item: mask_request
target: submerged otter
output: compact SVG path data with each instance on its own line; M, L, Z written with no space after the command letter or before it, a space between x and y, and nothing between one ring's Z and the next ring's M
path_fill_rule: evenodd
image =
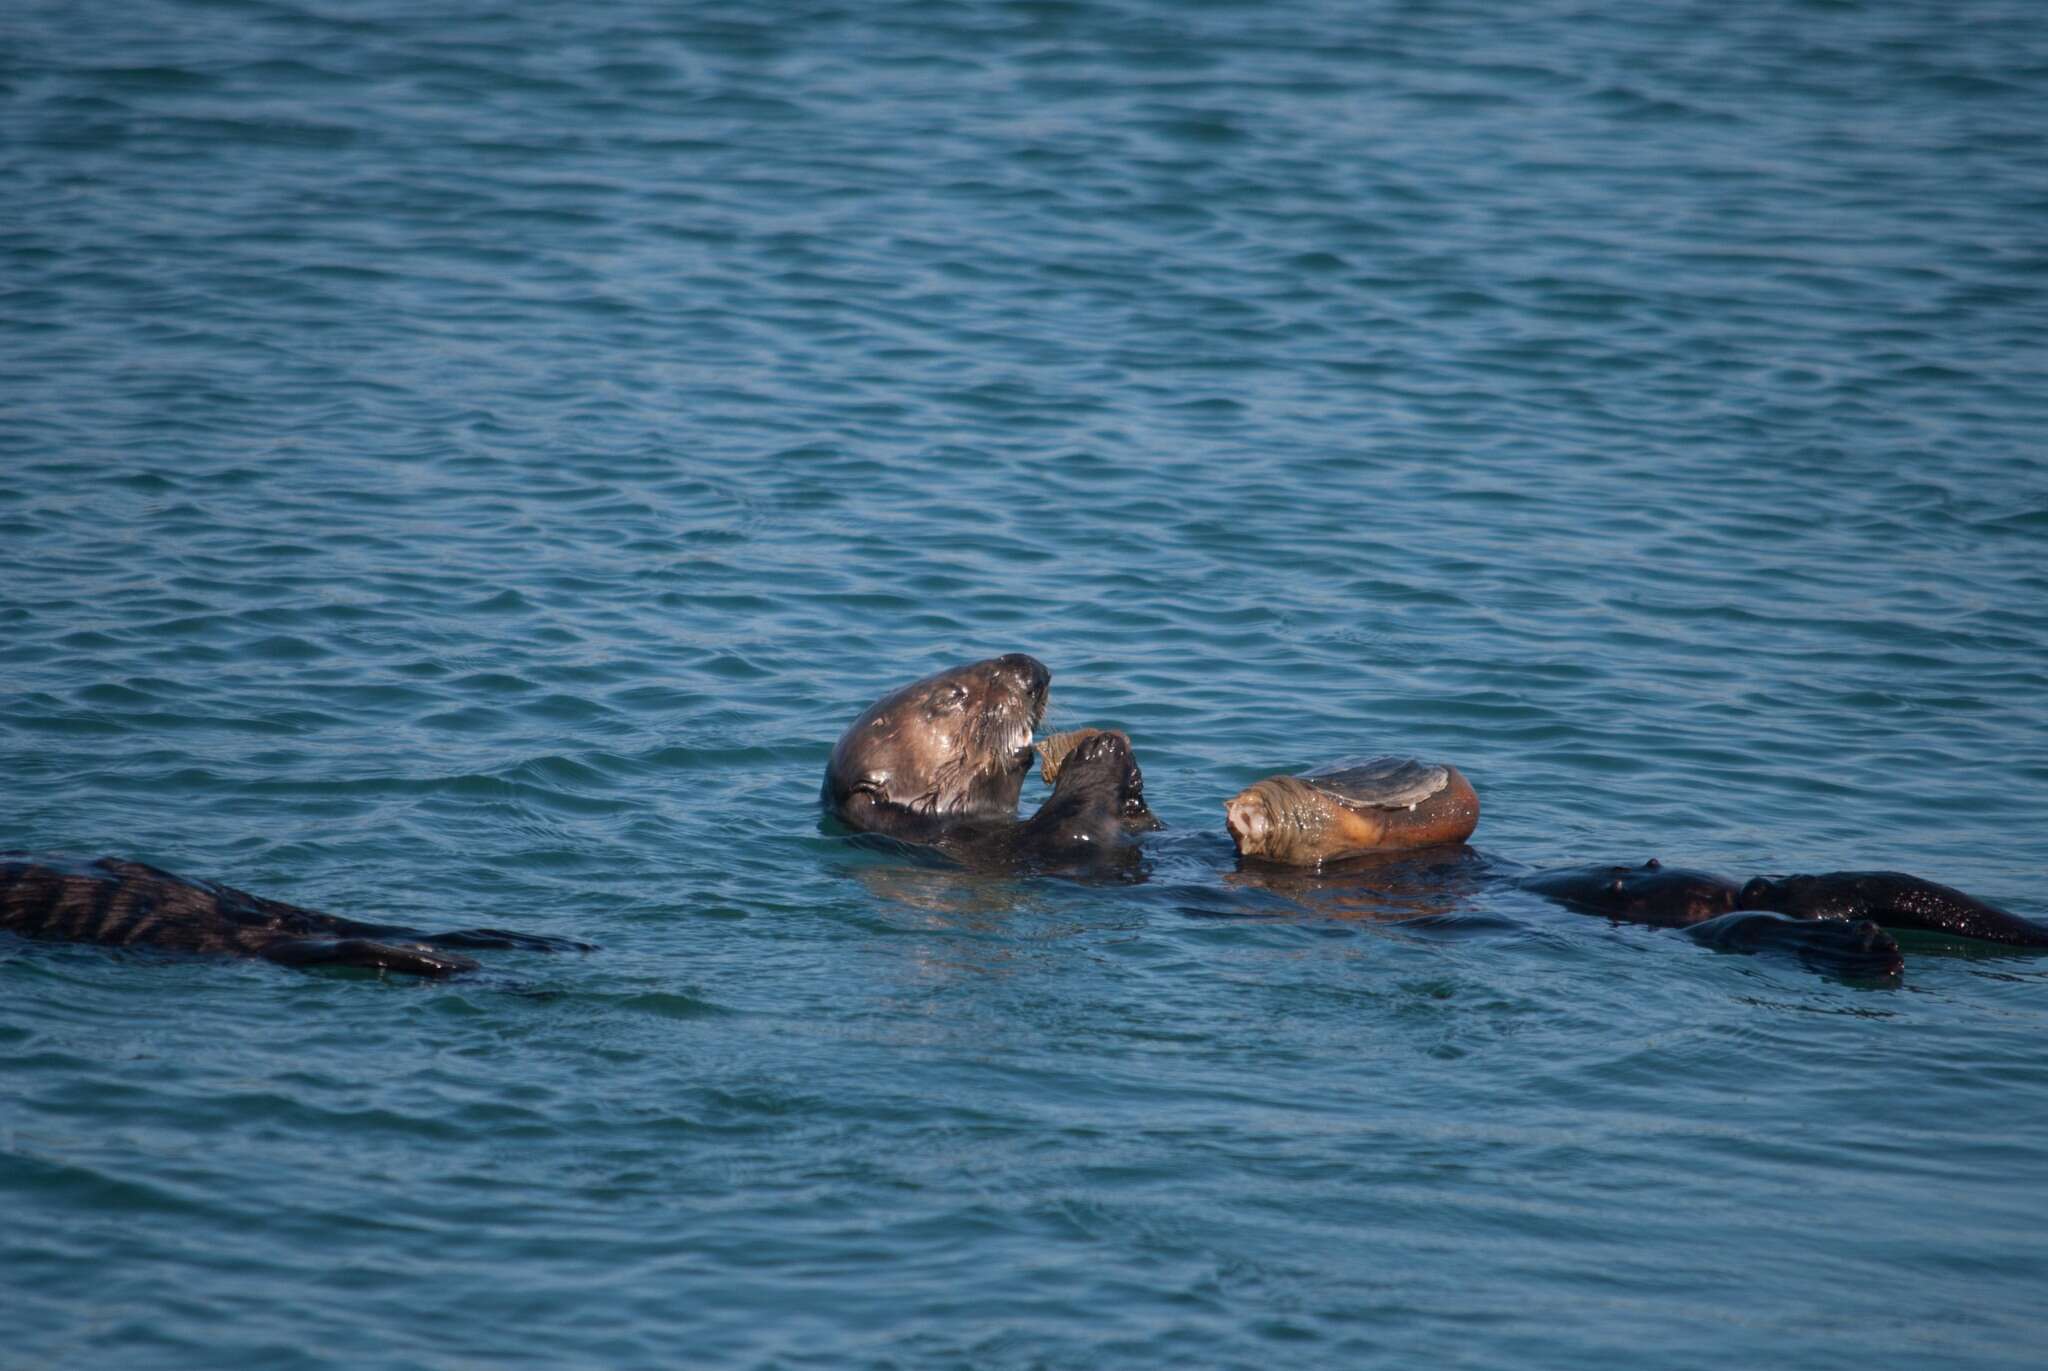
M1904 965L1900 946L1866 907L1827 920L1763 904L1743 905L1736 883L1712 873L1682 868L1666 868L1653 858L1639 867L1596 865L1539 872L1518 881L1522 887L1575 910L1615 920L1683 930L1694 941L1726 951L1790 953L1811 966L1843 975L1881 978L1899 975Z
M1846 871L1777 879L1753 878L1738 893L1740 908L1776 910L1801 919L1853 920L1870 919L1887 928L1967 938L2015 947L2048 948L2048 928L1990 905L1953 888L1904 873Z
M338 965L439 977L479 968L478 962L447 950L498 948L540 951L589 951L591 944L487 928L430 933L402 926L355 921L269 900L217 883L186 879L143 863L110 858L86 863L0 852L0 929L26 937L183 952L255 957L293 966Z
M1028 821L1015 817L1021 788L1033 758L1032 735L1043 716L1052 673L1028 654L1010 654L941 671L891 692L864 711L837 741L829 760L821 798L836 818L853 829L931 848L952 859L977 868L1067 870L1136 859L1128 835L1162 827L1143 800L1143 779L1127 735L1107 730L1066 737L1053 793Z
M1837 950L1851 958L1884 956L1900 965L1897 944L1885 930L1932 934L2024 948L2048 948L2048 929L1942 884L1899 872L1834 872L1775 879L1756 877L1741 885L1713 873L1665 867L1653 859L1639 867L1591 866L1538 873L1521 881L1522 886L1578 910L1625 921L1684 928L1690 933L1719 935L1719 946L1788 945L1788 941L1826 936L1815 930L1842 929L1862 945L1837 938ZM1790 925L1753 922L1764 914Z

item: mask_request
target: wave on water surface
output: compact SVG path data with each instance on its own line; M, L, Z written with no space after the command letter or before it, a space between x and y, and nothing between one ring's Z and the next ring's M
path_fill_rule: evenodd
M2031 5L1429 6L962 3L415 8L157 0L120 8L15 5L0 76L10 155L0 173L0 848L130 857L324 911L424 928L506 927L602 945L587 958L489 953L483 974L435 985L6 939L0 949L0 1274L22 1363L424 1367L523 1358L617 1366L1246 1366L1388 1362L2031 1366L2039 1357L2047 963L1910 945L1902 983L1873 987L1562 911L1512 886L1528 867L1650 858L1736 874L1903 868L2048 920L2047 600L2048 260L2037 250L2048 43ZM1094 724L1129 734L1160 818L1142 883L998 877L910 864L820 831L816 795L832 739L883 690L949 664L1013 650L1054 668L1050 731ZM1260 777L1381 751L1453 761L1485 798L1472 864L1411 891L1247 880L1222 829L1222 801Z

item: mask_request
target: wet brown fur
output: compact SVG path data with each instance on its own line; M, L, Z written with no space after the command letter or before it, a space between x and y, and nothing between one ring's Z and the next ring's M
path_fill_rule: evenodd
M852 828L923 842L931 841L945 826L963 821L1013 817L1032 755L1030 737L1043 715L1051 675L1043 664L1024 654L1008 654L939 672L889 693L865 710L839 738L829 760L822 797L835 816Z
M533 950L588 950L586 944L486 928L434 934L399 926L366 923L304 909L208 881L187 879L140 862L111 858L82 862L0 853L0 929L25 937L189 953L257 957L292 965L337 964L439 977L477 968L475 960L445 951L449 947L512 947Z

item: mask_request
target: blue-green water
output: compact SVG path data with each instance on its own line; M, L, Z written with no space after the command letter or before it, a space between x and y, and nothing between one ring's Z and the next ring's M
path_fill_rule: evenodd
M1378 749L1454 759L1486 800L1477 844L1500 866L1661 857L1734 873L1899 866L2048 917L2048 25L2036 4L1509 5L1046 3L419 6L274 0L72 5L13 0L0 33L0 848L135 856L325 910L439 926L495 923L600 942L587 958L493 954L483 975L439 985L21 943L0 944L0 1362L10 1367L2036 1366L2048 1329L2048 961L1914 948L1900 987L1858 986L1567 913L1481 879L1407 925L1344 916L1372 903L1246 883L1222 834L1220 800L1257 775ZM1165 820L1143 886L993 879L906 866L820 830L814 795L831 740L881 690L943 664L1029 650L1056 671L1053 725L1127 728Z

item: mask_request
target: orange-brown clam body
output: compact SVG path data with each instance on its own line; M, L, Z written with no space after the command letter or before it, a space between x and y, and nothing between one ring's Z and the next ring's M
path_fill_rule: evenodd
M1292 866L1314 866L1353 855L1464 842L1476 828L1480 807L1475 790L1455 767L1388 756L1330 765L1298 776L1277 776L1258 781L1225 803L1228 827L1238 851L1245 856Z

